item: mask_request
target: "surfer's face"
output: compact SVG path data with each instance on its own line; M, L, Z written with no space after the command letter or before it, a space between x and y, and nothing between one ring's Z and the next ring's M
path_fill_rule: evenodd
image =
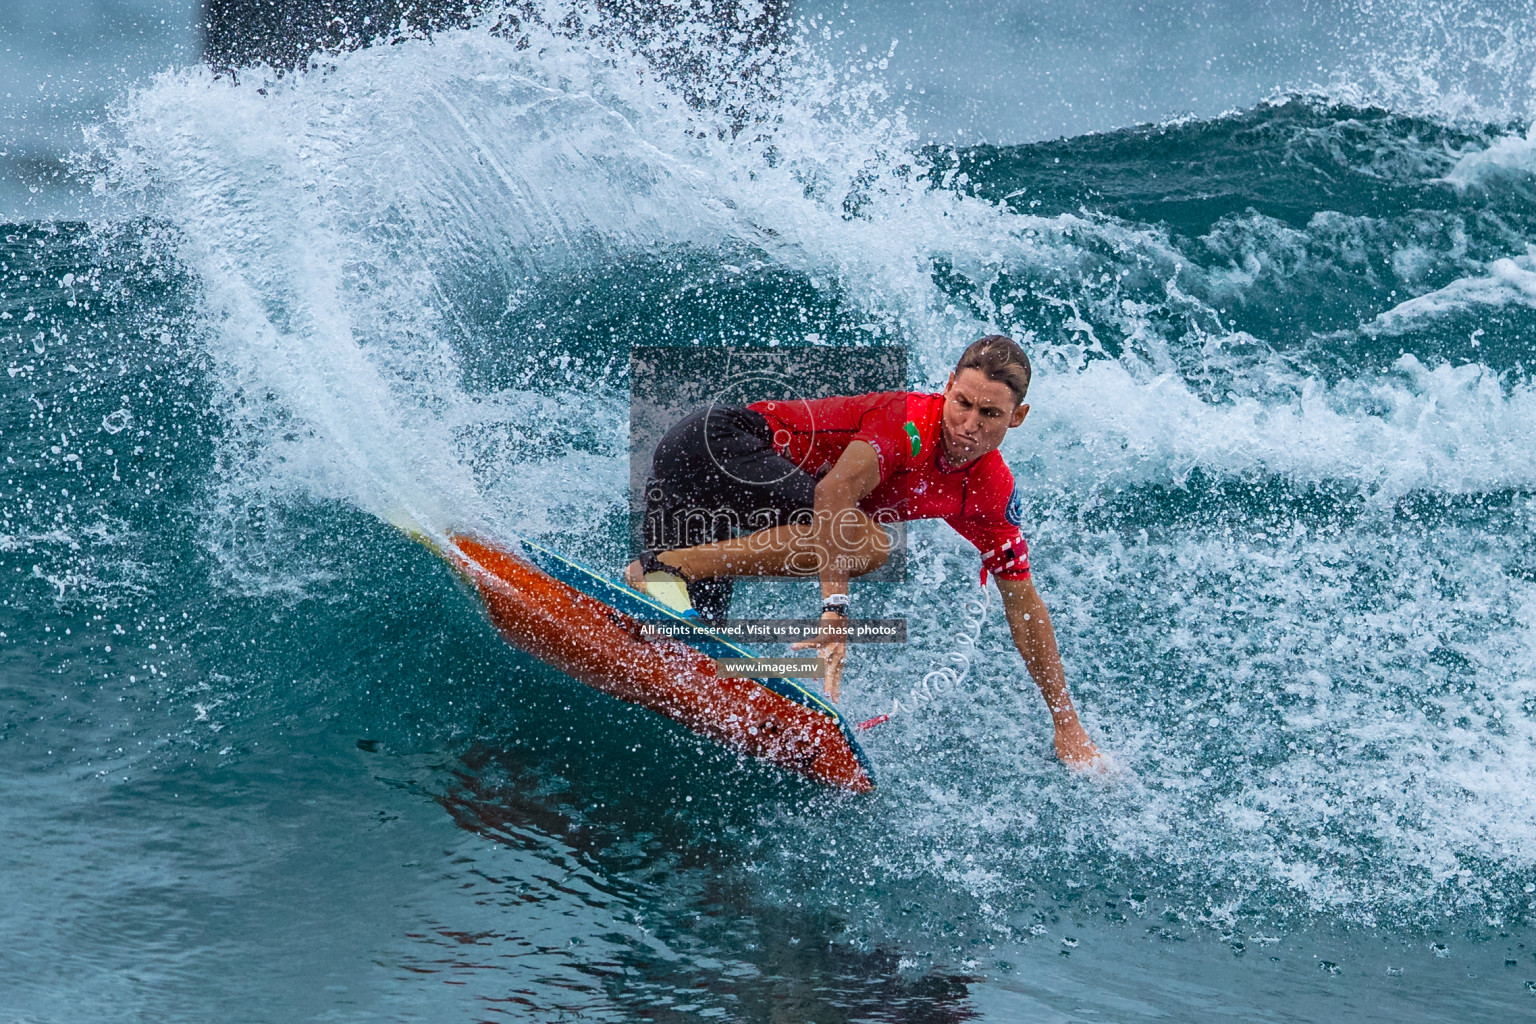
M968 368L950 376L946 386L941 431L946 458L953 465L964 465L999 447L1007 430L1022 423L1028 411L1028 405L1017 403L1013 391L1007 384L989 379L979 370Z

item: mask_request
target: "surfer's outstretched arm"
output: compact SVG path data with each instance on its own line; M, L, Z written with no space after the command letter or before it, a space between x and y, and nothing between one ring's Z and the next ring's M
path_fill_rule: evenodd
M1051 713L1055 732L1055 752L1060 760L1075 768L1091 767L1101 756L1077 717L1067 686L1049 613L1029 578L1018 580L996 580L1003 597L1004 609L1013 640Z

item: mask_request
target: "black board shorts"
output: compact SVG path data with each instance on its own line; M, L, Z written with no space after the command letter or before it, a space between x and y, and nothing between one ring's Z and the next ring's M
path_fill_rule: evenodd
M816 479L774 449L770 425L761 414L741 406L710 405L691 412L663 436L655 448L645 494L645 516L642 528L643 543L648 550L663 551L720 541L791 523L808 523L813 520ZM733 581L726 577L690 583L690 596L701 617L712 622L724 618L729 608Z

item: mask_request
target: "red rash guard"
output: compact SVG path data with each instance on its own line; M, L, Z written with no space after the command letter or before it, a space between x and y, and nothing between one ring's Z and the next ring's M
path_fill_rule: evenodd
M944 458L941 436L942 394L889 392L802 401L755 402L747 407L763 415L773 431L774 448L818 480L832 468L852 441L866 441L878 455L880 483L858 506L878 522L942 518L982 553L982 583L989 572L1001 579L1018 580L1030 578L1027 545L1018 527L1022 519L1022 499L1015 491L1015 481L999 451L994 450L957 469Z

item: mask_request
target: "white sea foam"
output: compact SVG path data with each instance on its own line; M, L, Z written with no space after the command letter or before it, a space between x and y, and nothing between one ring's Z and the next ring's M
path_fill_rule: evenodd
M1363 329L1369 334L1401 334L1448 314L1479 307L1495 309L1514 304L1536 308L1536 246L1528 246L1526 254L1498 259L1489 264L1487 275L1460 278L1436 290L1411 298L1380 314Z
M1446 181L1461 189L1476 186L1489 187L1497 179L1512 172L1525 175L1536 173L1536 124L1532 124L1525 136L1511 135L1501 136L1486 148L1463 155L1445 176Z
M1142 380L1114 361L1095 361L1078 373L1044 375L1032 392L1031 432L1020 431L1005 450L1011 461L1045 484L1088 493L1147 483L1181 486L1195 468L1223 478L1275 474L1303 485L1339 483L1388 500L1419 490L1461 494L1536 487L1536 468L1525 455L1536 443L1536 390L1524 383L1507 390L1499 376L1477 365L1427 367L1412 355L1404 355L1386 372L1331 385L1312 380L1300 381L1295 399L1280 402L1236 394L1215 405L1202 399L1175 373Z

